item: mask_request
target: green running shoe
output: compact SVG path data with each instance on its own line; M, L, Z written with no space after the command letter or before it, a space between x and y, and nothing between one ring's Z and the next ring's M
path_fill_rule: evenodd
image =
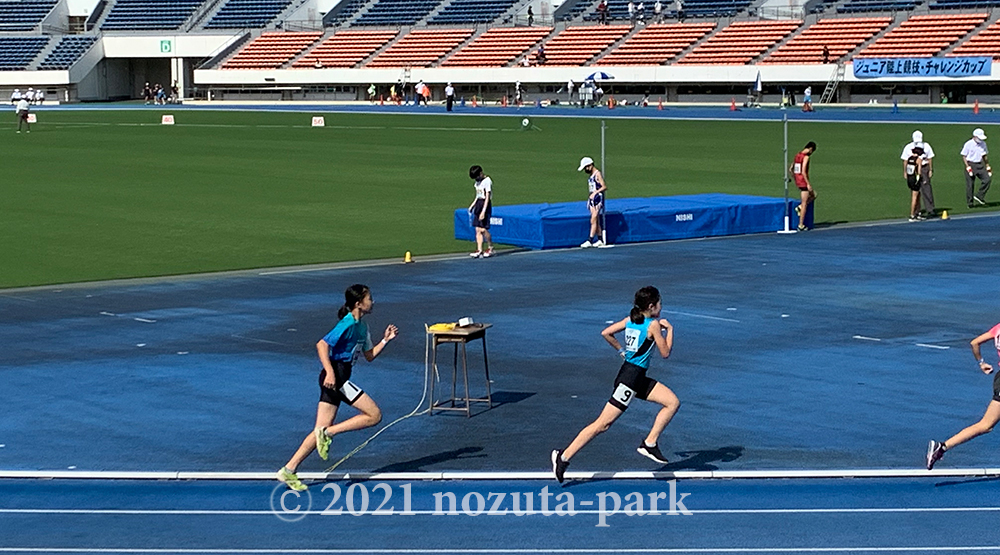
M316 439L316 445L317 451L322 460L328 460L329 449L332 439L325 434L325 427L318 427L313 431Z
M297 476L297 474L289 471L283 466L277 473L277 478L280 482L284 483L291 489L295 491L305 491L308 487L301 482Z

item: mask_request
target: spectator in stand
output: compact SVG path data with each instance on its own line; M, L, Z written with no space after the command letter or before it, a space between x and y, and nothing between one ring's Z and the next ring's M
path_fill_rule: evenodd
M446 103L446 110L449 112L453 111L453 107L455 99L455 90L451 82L448 82L445 89Z
M660 0L656 0L654 7L654 18L656 23L662 23L662 4Z
M521 63L523 67L530 67L531 65L530 55L527 55L523 58Z
M675 0L675 9L677 16L678 22L683 22L685 18L683 0Z
M536 64L541 65L545 63L547 59L546 58L545 50L543 45L540 45L538 50L536 54Z
M528 26L533 26L534 22L534 14L532 6L529 6L527 10L527 16Z
M16 106L23 96L19 89L15 88L11 95L11 105Z
M18 119L18 126L17 133L21 133L22 124L27 127L26 132L30 134L30 124L28 121L28 117L30 110L30 106L29 101L22 97L18 101L16 105L16 112Z
M608 10L606 0L601 0L597 7L598 19L600 24L604 25L608 25L608 19L607 14Z
M826 64L830 63L830 51L828 46L824 44L822 51L822 64Z
M630 0L627 5L627 10L631 26L634 27L636 24L636 17L637 17L635 4Z
M636 11L636 16L639 24L645 25L645 11L644 4L642 0L641 0L637 6Z
M316 69L323 69L324 66L319 58L317 58L316 60L315 58L314 67Z

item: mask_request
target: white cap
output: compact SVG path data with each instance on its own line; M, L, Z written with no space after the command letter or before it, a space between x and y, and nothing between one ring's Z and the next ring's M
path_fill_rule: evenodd
M450 82L447 83L448 86L452 86L452 83Z
M985 141L987 138L984 131L980 128L976 128L973 132L973 137L980 139Z
M916 143L918 143L922 142L922 132L918 130L917 130L912 133L912 141Z
M579 165L578 171L583 171L586 166L594 164L594 162L592 158L588 157L583 157L580 162L580 167Z

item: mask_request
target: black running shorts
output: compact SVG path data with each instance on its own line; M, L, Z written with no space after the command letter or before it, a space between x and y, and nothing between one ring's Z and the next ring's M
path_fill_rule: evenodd
M325 369L321 369L319 376L319 384L321 391L320 402L331 404L338 407L342 401L352 406L364 392L357 386L350 381L352 366L350 363L331 360L335 374L335 388L331 389L324 386Z
M646 369L645 369L625 361L621 367L614 383L614 391L608 402L617 408L623 411L627 409L633 398L646 400L658 382L646 376Z

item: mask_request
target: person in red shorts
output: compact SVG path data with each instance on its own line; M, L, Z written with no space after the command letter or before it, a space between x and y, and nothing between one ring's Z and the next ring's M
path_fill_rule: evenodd
M944 442L929 441L926 459L926 469L931 470L936 462L942 458L945 452L976 437L990 432L1000 421L1000 372L993 379L993 397L980 421L964 429ZM988 376L995 369L983 359L980 352L980 346L992 339L1000 357L1000 323L971 341L971 349L981 371Z
M805 224L805 219L809 204L815 200L817 196L811 184L809 177L809 163L812 155L815 151L817 147L816 142L810 141L805 146L803 150L796 154L793 163L789 169L793 175L795 184L801 192L801 204L796 209L799 219L798 231L807 231L808 229Z

